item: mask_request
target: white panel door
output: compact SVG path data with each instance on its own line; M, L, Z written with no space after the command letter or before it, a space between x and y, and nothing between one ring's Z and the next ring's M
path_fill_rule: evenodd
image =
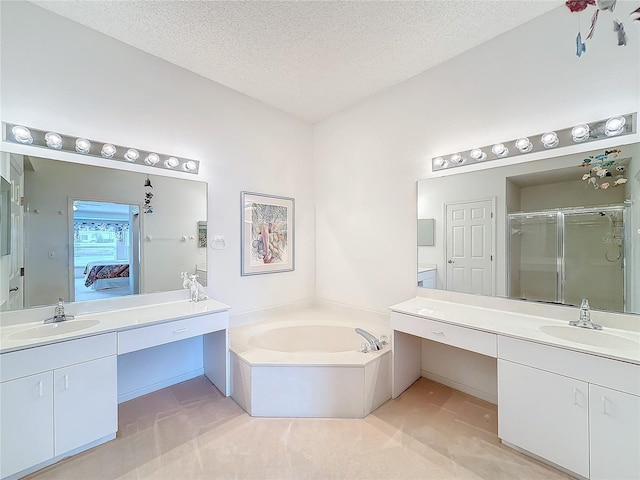
M53 437L53 372L49 372L28 376L0 384L0 477L4 478L50 459L54 456Z
M628 480L640 478L640 397L594 385L590 385L590 436L591 458L591 480Z
M116 432L117 426L117 356L111 356L55 370L54 375L55 409L55 456L60 455Z
M490 199L480 201L446 204L446 250L447 272L446 289L459 292L489 295L493 294L494 288L492 257L493 241L493 203Z
M502 440L548 460L584 477L589 478L589 395L587 383L534 368L498 359L498 435Z

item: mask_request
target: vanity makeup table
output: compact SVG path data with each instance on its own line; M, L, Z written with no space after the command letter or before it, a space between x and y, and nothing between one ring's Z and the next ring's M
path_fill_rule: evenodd
M509 309L509 301L495 302L500 307L486 308L427 298L417 297L392 307L391 324L393 335L393 398L397 397L421 376L421 350L426 339L484 355L497 359L498 399L498 435L503 443L581 477L593 479L640 479L640 332L605 327L604 331L593 331L571 326L566 322Z
M0 479L18 478L65 458L115 438L117 430L118 380L118 357L124 355L201 336L204 373L223 394L230 395L228 328L228 305L212 300L195 302L181 301L86 314L64 322L44 324L40 321L3 326L0 330L0 398L1 402Z

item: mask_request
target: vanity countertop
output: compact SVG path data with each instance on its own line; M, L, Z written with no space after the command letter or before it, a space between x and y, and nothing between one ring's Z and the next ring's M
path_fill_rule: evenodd
M418 264L418 273L426 272L428 271L437 270L437 265L435 264Z
M416 297L390 307L392 311L501 335L527 340L636 364L640 364L640 332L604 327L604 331L592 331L575 327L569 327L567 322L545 317L512 312L507 310L494 309L420 297ZM572 328L579 330L578 335L589 335L588 344L561 338L544 332L540 327L555 329L560 332L573 333ZM615 336L621 338L619 342L609 336ZM611 347L609 343L621 343ZM607 337L595 337L603 334ZM603 345L595 345L591 343L600 343Z
M163 323L180 319L227 311L231 306L212 299L208 299L197 302L191 302L186 300L142 306L80 315L71 320L57 324L61 326L68 323L79 322L96 323L89 327L56 335L50 333L32 338L24 338L24 334L31 329L44 327L42 321L26 323L0 327L0 353L7 353L13 351L110 332L123 331L150 325ZM55 324L46 324L48 328L55 328Z

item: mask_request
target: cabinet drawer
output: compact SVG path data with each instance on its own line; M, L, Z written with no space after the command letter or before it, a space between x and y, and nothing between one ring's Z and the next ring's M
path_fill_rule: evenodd
M179 320L125 331L118 333L118 354L123 354L192 337L215 331L221 330L227 327L228 321L226 311L214 314L206 315Z
M496 337L495 334L458 326L446 323L414 316L401 314L394 312L392 314L392 329L421 337L485 355L496 358L497 354Z
M498 354L499 358L555 373L576 379L611 388L635 395L640 395L640 365L610 359L598 356L504 336L498 336Z
M116 354L116 333L109 333L84 338L56 343L2 354L0 358L2 365L0 372L0 381L4 382L9 380L47 371Z

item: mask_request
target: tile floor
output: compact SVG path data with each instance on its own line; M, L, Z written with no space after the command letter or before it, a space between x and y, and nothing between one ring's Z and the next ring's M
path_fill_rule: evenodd
M282 419L249 417L231 398L226 398L203 376L121 404L119 408L119 432L115 440L63 461L29 476L28 480L203 479L377 479L489 479L566 479L571 477L502 445L497 437L497 406L422 378L397 399L388 402L364 419Z

